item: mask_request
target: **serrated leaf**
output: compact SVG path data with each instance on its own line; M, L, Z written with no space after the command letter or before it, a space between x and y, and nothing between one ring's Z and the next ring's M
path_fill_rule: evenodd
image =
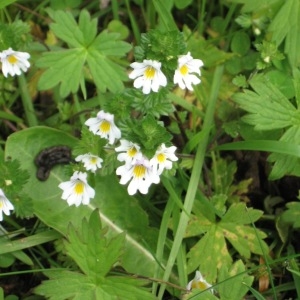
M45 72L42 75L38 83L38 89L42 90L46 90L52 88L58 84L60 84L60 93L62 97L66 97L70 93L76 93L79 87L80 82L83 75L82 73L82 69L85 62L86 54L84 50L79 48L46 53L38 60L37 65L42 68L47 68Z
M71 299L75 300L90 299L116 300L120 299L127 300L141 300L139 299L151 300L155 299L155 296L140 287L144 282L144 281L121 277L107 277L97 284L87 276L79 273L67 271L52 271L45 272L49 279L42 282L43 283L34 289L35 294L44 296L48 299L53 300L64 300Z
M250 82L250 84L255 92L249 90L245 90L244 93L236 93L233 98L241 107L243 109L250 113L243 118L244 122L254 125L255 129L260 130L269 130L283 128L296 124L300 124L300 119L296 109L284 95L280 92L278 88L269 81L262 75L255 75Z
M70 46L68 47L80 48L83 46L88 46L93 40L96 36L97 28L97 19L91 19L89 14L86 10L82 10L79 17L79 23L77 24L72 14L68 12L58 10L56 11L48 10L49 15L55 22L50 25L50 27L57 37L66 42Z
M70 12L56 11L49 11L49 13L56 23L51 24L51 28L56 35L70 46L74 48L43 54L42 58L37 61L37 65L42 68L46 68L46 71L42 74L38 84L39 89L48 89L52 88L58 84L61 84L60 89L60 93L63 98L70 93L75 93L79 89L79 85L83 86L84 78L83 66L87 63L94 81L98 89L103 92L108 89L113 92L117 92L123 89L123 82L128 79L123 67L114 62L112 57L120 57L130 50L131 46L127 43L119 40L119 34L104 31L97 36L97 19L91 19L89 14L85 9L80 12L78 24Z
M260 217L262 213L256 209L246 211L246 207L244 203L239 203L237 204L232 204L225 215L222 217L221 221L213 223L209 226L206 233L195 246L193 246L188 254L188 258L189 258L187 267L189 273L193 271L200 266L201 272L209 282L214 282L216 278L218 270L223 266L227 266L231 263L232 259L227 245L225 239L227 239L238 252L244 257L249 258L251 253L262 254L269 249L263 239L267 237L263 232L244 224L249 224ZM204 229L208 227L203 227L203 215L194 216L192 226L195 227L197 222L196 218L198 217L199 228ZM189 233L191 224L188 224L187 230ZM264 250L260 248L264 246Z
M300 203L298 202L291 202L286 205L287 209L287 210L282 213L281 220L286 223L289 224L293 224L291 225L295 228L300 228Z
M107 230L101 228L101 223L98 210L95 210L91 215L88 222L84 219L81 233L71 225L69 226L68 240L65 244L67 254L73 258L85 274L94 279L95 282L99 282L111 269L113 265L117 262L121 254L124 244L124 239L125 235L122 233L112 238L108 239L106 236Z
M277 153L272 153L268 158L269 161L274 162L274 165L268 177L272 180L278 179L286 175L295 175L300 176L299 170L300 164L299 158L296 156L288 155ZM298 145L300 137L300 126L293 126L284 133L280 139L280 141L287 142Z
M212 225L211 227L195 246L192 247L187 256L188 260L187 267L187 272L190 273L197 269L200 265L201 272L208 282L213 282L216 280L217 274L218 269L220 269L222 265L229 265L232 261L231 255L229 254L224 236L222 232L216 225Z
M237 260L229 269L225 264L220 270L218 290L222 300L243 299L248 290L247 286L251 286L253 282L254 278L253 276L249 276L246 272L246 268L241 260Z

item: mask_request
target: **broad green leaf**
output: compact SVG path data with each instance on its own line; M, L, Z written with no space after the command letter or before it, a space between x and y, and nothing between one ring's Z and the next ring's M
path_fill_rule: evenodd
M233 36L231 42L231 50L234 52L239 54L240 55L246 55L250 48L250 40L249 35L244 32L235 32Z
M246 269L242 261L238 260L229 268L225 265L222 266L220 272L218 279L219 281L218 287L218 291L220 295L220 299L225 300L242 299L248 291L248 287L246 286L251 286L255 277L247 275Z
M298 202L291 202L286 205L287 209L288 210L284 211L280 219L286 223L291 224L295 228L300 228L300 203Z
M288 127L294 124L300 124L299 114L296 109L284 95L280 92L278 88L274 85L263 75L256 75L251 79L250 84L255 92L249 90L245 90L244 93L238 93L234 95L234 101L239 104L242 109L243 109L250 113L242 119L247 123L254 125L255 129L260 130L269 130Z
M119 185L117 177L114 175L102 177L98 174L95 181L96 196L89 205L77 207L73 206L69 207L66 202L61 199L62 192L58 187L59 183L68 180L71 174L66 174L64 166L55 166L51 172L49 178L44 183L36 179L36 167L34 164L34 159L41 149L56 145L66 145L72 148L76 145L77 141L75 138L63 132L53 129L45 127L34 127L12 134L8 139L6 143L5 155L20 160L21 168L28 171L30 175L28 182L24 187L24 191L33 199L35 213L44 223L67 236L69 223L71 222L75 228L80 228L83 218L87 217L97 208L99 208L102 225L109 228L109 234L114 236L126 231L124 254L122 261L122 265L127 271L147 276L152 276L154 268L157 264L152 254L155 248L157 236L156 230L150 228L148 224L148 217L135 198L128 195L125 187ZM146 241L147 247L145 247L144 241Z
M198 222L199 232L207 230L204 236L193 246L188 254L188 258L189 258L187 267L189 273L199 267L203 275L211 282L215 281L218 272L223 264L228 266L232 260L225 239L227 239L238 252L242 256L246 258L250 257L251 253L260 254L262 255L268 248L263 239L267 237L263 232L249 226L253 222L259 219L262 214L261 211L253 209L246 209L245 203L240 203L236 204L232 204L226 213L219 222L215 222L209 225L208 220L204 222L205 216L201 214L194 215L192 220L187 227L187 232L195 234ZM264 246L264 250L260 248Z
M86 57L86 51L82 48L75 48L77 49L72 49L52 52L44 53L42 57L38 60L37 65L42 68L47 68L45 72L42 75L38 83L38 88L41 90L46 90L54 87L58 84L60 84L60 93L62 97L66 97L70 93L76 93L83 75L82 72Z
M49 277L49 280L43 281L42 284L35 288L34 292L39 295L42 295L51 300L65 300L70 299L75 300L92 299L115 300L121 299L126 300L138 300L143 299L148 300L155 299L154 295L140 287L145 282L141 280L121 277L107 277L97 284L87 276L83 274L74 272L59 270L61 271L49 271L44 273Z

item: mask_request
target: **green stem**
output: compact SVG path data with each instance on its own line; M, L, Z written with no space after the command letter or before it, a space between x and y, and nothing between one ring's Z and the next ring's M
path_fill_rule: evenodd
M179 223L169 257L166 266L165 272L162 281L168 281L175 261L183 239L189 219L190 214L193 206L196 194L201 173L209 137L209 133L214 121L214 115L217 98L221 82L223 71L224 66L222 65L217 67L215 71L211 89L210 97L207 108L203 126L203 132L207 131L207 133L203 139L202 143L199 143L196 154L191 176L186 195L184 202L184 211L181 212ZM158 299L162 299L166 286L165 284L162 284L159 291Z
M20 90L22 102L26 118L27 122L30 127L39 125L38 124L38 121L36 116L32 101L27 85L27 82L25 78L24 74L20 74L22 75L18 76L18 82Z

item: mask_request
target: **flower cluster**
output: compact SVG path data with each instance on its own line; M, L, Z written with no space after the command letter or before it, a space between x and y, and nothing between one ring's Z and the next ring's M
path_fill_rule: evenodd
M160 182L160 176L165 169L172 169L172 162L179 160L175 154L176 146L166 147L164 143L157 149L155 155L150 159L143 155L140 146L127 140L121 139L119 146L115 148L117 155L117 160L125 164L117 168L116 174L120 176L120 184L126 185L129 181L128 190L129 195L134 195L138 190L143 194L147 194L150 186L153 182L156 184ZM59 188L63 189L62 199L66 200L68 204L78 206L81 204L87 205L95 195L95 190L87 183L87 172L83 172L75 171L70 180L59 184ZM100 110L95 118L89 118L85 123L89 128L92 133L108 140L108 144L112 145L121 138L121 132L114 122L114 115ZM76 157L75 161L83 163L85 170L94 173L102 167L103 159L92 153L86 153Z
M160 180L159 174L160 176L164 169L172 169L172 162L178 160L174 153L176 149L176 146L166 147L164 143L158 148L153 158L149 160L148 158L144 156L140 150L139 146L131 142L125 140L121 140L121 146L117 147L115 150L120 153L117 158L120 162L124 161L126 163L124 165L117 168L116 173L121 176L120 183L125 184L131 180L130 184L128 186L128 191L129 195L133 195L139 190L143 194L147 194L149 188L152 183L158 184Z
M2 189L0 187L0 221L4 220L3 219L3 213L7 215L10 215L10 211L15 209L13 205L8 199L5 195Z
M21 75L21 71L26 72L30 66L29 60L30 56L30 54L26 52L23 52L15 51L11 48L8 49L1 52L0 53L0 61L2 64L2 71L4 76L7 77L9 73L11 76L20 75Z
M130 65L134 70L129 74L129 78L134 79L134 88L142 88L143 94L149 94L151 91L158 92L159 86L165 87L167 84L167 79L161 70L161 63L155 60L148 60L144 59L142 63L135 62ZM194 74L201 75L200 69L203 65L202 60L198 59L193 59L189 51L186 55L182 55L178 57L177 66L173 79L174 84L178 84L181 89L187 88L188 90L193 91L193 86L198 84L202 81Z

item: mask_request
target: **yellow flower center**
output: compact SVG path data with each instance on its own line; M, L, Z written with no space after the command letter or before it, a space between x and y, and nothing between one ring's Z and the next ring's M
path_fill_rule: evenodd
M92 164L96 164L97 162L97 158L95 157L91 157L90 160L91 165Z
M145 175L146 171L146 167L142 165L136 165L135 167L134 165L133 173L135 177L141 178Z
M10 64L13 64L17 63L18 59L13 55L11 55L7 57L7 59Z
M146 78L147 79L153 79L155 75L156 69L151 66L147 67L147 68L144 73L144 75Z
M106 133L110 131L111 126L110 122L109 122L105 120L103 120L99 126L99 130L104 133Z
M200 281L193 281L191 286L193 290L194 289L198 289L203 290L207 289L207 286L204 282Z
M127 154L131 157L132 157L137 153L137 149L134 147L130 148L127 152Z
M84 190L84 183L80 181L76 182L74 190L76 194L83 194Z
M187 75L189 70L187 66L185 65L184 65L179 69L181 70L179 70L182 75Z
M157 159L159 163L161 163L165 162L166 158L166 157L163 153L159 153L157 156Z

